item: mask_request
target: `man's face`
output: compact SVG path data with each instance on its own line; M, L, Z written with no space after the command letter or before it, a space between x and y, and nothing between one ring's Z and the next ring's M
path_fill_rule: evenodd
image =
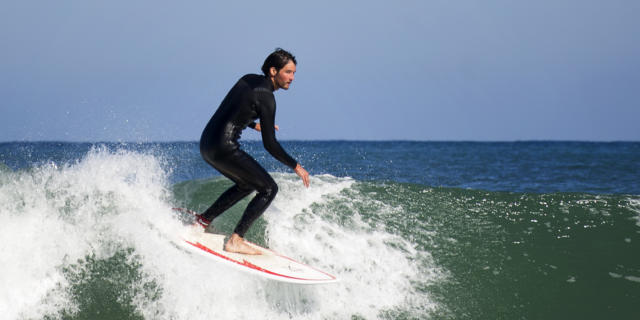
M288 90L291 83L294 79L294 77L296 70L296 65L290 60L286 65L275 74L274 79L274 83L276 87L276 90L280 88Z

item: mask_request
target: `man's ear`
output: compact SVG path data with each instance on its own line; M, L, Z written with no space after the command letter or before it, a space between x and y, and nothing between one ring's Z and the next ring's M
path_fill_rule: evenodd
M270 76L275 77L275 76L277 73L277 71L275 67L271 67L269 70L270 74Z

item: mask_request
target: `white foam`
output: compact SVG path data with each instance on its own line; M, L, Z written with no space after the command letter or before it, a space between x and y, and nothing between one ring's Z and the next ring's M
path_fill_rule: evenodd
M134 152L93 149L79 162L59 168L51 164L28 171L5 173L0 181L0 239L4 247L0 258L0 309L5 318L41 318L62 308L70 309L74 307L65 290L67 284L60 267L71 264L91 253L99 257L107 257L113 253L114 244L135 248L147 280L154 280L162 290L159 300L150 302L143 296L136 297L136 305L145 318L204 319L286 319L302 317L306 319L348 318L354 315L375 319L382 310L408 305L423 307L432 305L427 296L412 288L411 281L433 275L424 272L414 259L426 253L416 251L406 240L363 223L357 213L344 225L319 213L313 213L311 206L341 196L340 192L353 186L353 179L328 176L315 176L311 178L312 187L305 190L295 175L274 174L280 188L279 195L265 214L270 246L276 250L337 275L342 282L330 285L305 287L280 284L247 275L188 252L176 244L177 235L185 229L174 217L171 207L167 174L156 157Z
M354 180L347 178L337 178L330 176L317 176L312 178L312 187L306 190L294 176L280 176L278 180L281 193L265 215L268 222L268 233L271 247L280 252L305 261L337 275L342 281L336 285L319 287L315 292L317 302L315 308L322 311L323 316L339 315L338 318L347 318L354 314L368 318L376 318L382 310L411 305L423 309L431 309L434 305L424 293L417 292L412 286L411 281L427 281L426 277L435 278L437 272L426 274L417 260L430 259L426 253L416 251L411 244L398 236L383 231L383 225L376 229L363 222L357 209L351 208L353 215L348 222L339 223L340 219L327 219L322 217L328 212L313 212L310 207L314 203L322 203L336 199L343 205L348 205L350 201L349 196L340 192L353 186ZM382 211L396 211L396 208L380 205ZM343 213L333 212L336 216Z
M161 201L166 198L166 177L156 160L151 156L127 152L112 153L102 149L93 149L82 161L59 168L52 163L26 171L5 174L0 189L0 240L3 244L3 252L0 256L0 286L4 288L0 294L0 309L7 318L25 317L30 318L54 313L58 308L69 304L64 295L65 280L60 267L73 263L91 253L101 256L110 254L107 244L117 241L137 240L130 235L141 232L135 228L143 221L151 219L150 213L167 208ZM117 223L125 217L128 223Z

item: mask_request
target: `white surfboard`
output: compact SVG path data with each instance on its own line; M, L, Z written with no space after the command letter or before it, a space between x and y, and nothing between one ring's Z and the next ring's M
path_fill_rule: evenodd
M182 236L185 246L189 249L204 256L233 268L259 276L270 279L283 282L299 284L322 284L337 282L337 277L294 260L278 253L245 240L247 244L260 251L262 255L250 255L228 252L223 250L225 237L224 235L204 232L204 229L198 225L194 225L186 232ZM175 209L175 210L192 214L192 211L184 209Z

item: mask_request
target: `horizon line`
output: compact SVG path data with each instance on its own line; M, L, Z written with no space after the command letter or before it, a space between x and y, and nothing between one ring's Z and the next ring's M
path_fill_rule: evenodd
M530 142L556 142L601 143L638 143L640 140L581 140L559 139L525 139L503 140L477 140L465 139L439 140L395 139L315 139L311 140L297 139L279 139L278 142L421 142L444 143L507 143ZM159 140L135 141L123 140L119 141L99 140L93 141L71 140L13 140L11 141L0 141L0 144L21 143L44 143L97 144L137 144L170 143L199 143L199 140ZM263 140L255 139L244 139L239 142L260 142Z

